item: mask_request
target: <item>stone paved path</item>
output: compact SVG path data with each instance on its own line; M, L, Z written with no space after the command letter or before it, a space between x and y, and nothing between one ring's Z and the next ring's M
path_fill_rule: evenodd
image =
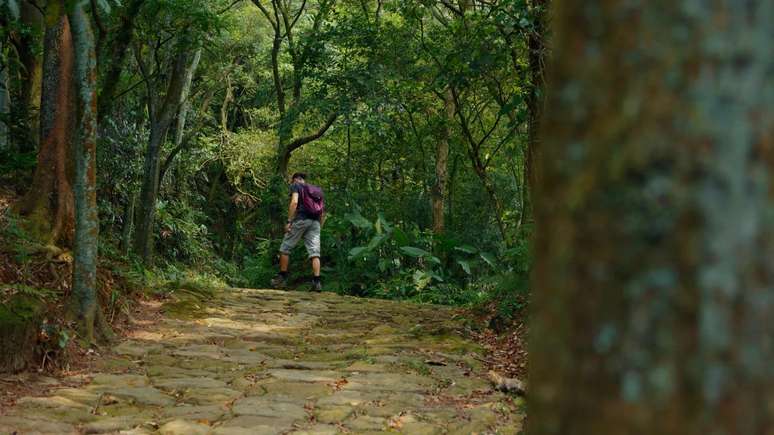
M254 290L227 290L207 301L181 300L168 306L160 324L118 345L99 373L87 375L82 386L54 388L48 397L24 397L0 418L0 434L10 433L235 434L287 434L384 433L428 434L519 433L522 417L519 402L491 390L475 357L478 346L459 337L451 310L438 307L319 294Z

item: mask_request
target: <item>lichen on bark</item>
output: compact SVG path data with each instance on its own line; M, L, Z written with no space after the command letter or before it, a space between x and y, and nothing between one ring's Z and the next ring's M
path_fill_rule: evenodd
M75 54L75 76L78 92L78 121L77 138L75 142L75 181L74 185L76 212L75 240L73 278L73 296L82 338L89 343L95 342L95 323L100 313L97 298L96 285L99 223L96 199L96 125L97 121L95 40L90 21L86 11L89 1L81 0L76 3L70 14Z
M772 2L750 0L742 7L714 1L711 6L686 0L665 2L591 0L583 2L558 1L555 6L554 59L550 77L536 209L537 234L530 372L530 434L596 433L693 434L769 433L774 424L774 336L770 319L774 311L774 274L769 263L774 251L774 91L770 81L774 60L770 54Z

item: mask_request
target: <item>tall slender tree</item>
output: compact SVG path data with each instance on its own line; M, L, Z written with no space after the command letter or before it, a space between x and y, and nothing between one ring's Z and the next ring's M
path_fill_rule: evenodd
M148 112L150 116L150 133L145 156L145 161L141 191L135 230L134 249L147 265L152 259L153 249L153 228L155 217L155 209L158 196L159 180L161 164L161 148L180 106L181 98L185 88L186 70L191 67L188 47L181 47L173 61L169 74L169 79L163 101L159 98L156 87L147 66L138 58L147 89L147 96Z
M95 321L99 321L100 313L96 293L99 228L99 223L96 199L96 159L97 113L96 85L97 81L96 56L96 44L90 18L86 11L89 4L89 0L78 0L69 15L72 26L75 66L75 80L78 92L77 129L77 137L74 143L75 175L74 187L76 218L72 293L83 338L90 343L95 342Z
M555 39L538 188L536 262L534 274L534 321L530 330L529 434L769 434L774 426L774 323L774 274L770 263L774 250L774 94L772 90L771 21L774 11L770 0L750 0L741 5L719 2L700 5L692 1L627 2L591 1L558 1L555 10Z

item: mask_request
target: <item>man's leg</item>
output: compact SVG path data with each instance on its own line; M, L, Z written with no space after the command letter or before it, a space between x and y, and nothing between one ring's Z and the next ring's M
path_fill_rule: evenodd
M321 269L321 265L320 258L318 257L313 257L311 260L312 264L313 276L319 278L321 273L320 271Z
M292 249L297 245L304 233L304 229L301 226L299 221L293 223L289 232L286 233L280 248L280 272L275 278L271 280L271 285L276 288L282 288L286 286L287 282L289 262L289 255Z
M320 257L321 253L320 238L321 227L319 221L312 221L304 236L305 245L311 261L313 274L312 286L314 291L321 291L322 287L321 282L321 264Z
M288 272L289 262L289 255L287 254L281 253L280 256L280 273L286 273Z

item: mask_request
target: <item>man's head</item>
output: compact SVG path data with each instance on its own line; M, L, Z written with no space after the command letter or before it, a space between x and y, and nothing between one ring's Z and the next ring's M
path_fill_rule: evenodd
M292 175L291 183L299 183L304 184L306 179L306 173L297 172Z

